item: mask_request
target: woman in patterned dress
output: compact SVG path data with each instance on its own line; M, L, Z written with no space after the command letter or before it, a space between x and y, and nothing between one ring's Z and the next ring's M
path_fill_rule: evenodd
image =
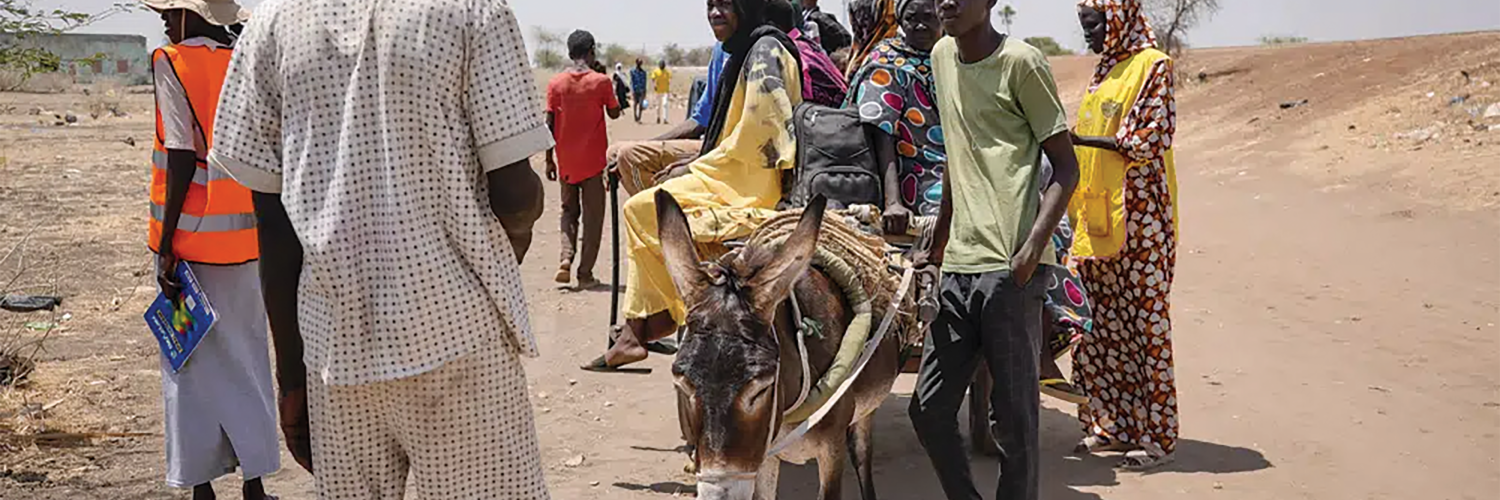
M899 14L903 35L879 41L875 44L851 83L849 106L858 110L885 173L885 194L884 225L887 233L906 234L912 216L936 216L942 193L941 178L946 161L942 130L933 95L930 50L943 33L932 2L901 0ZM881 9L872 2L866 6L870 11Z
M1080 452L1125 451L1122 467L1133 470L1147 469L1171 462L1178 438L1178 420L1168 299L1176 260L1176 203L1172 143L1175 126L1173 59L1155 48L1155 38L1137 0L1085 0L1079 3L1079 17L1091 49L1102 56L1078 115L1079 124L1074 131L1081 171L1079 186L1068 211L1076 226L1072 263L1080 273L1094 308L1094 328L1085 335L1075 354L1075 378L1091 400L1079 408L1079 417L1087 435L1078 446Z

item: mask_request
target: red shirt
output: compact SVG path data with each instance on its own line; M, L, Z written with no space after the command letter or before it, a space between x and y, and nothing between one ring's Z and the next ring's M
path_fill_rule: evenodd
M555 155L561 181L574 185L604 173L608 143L605 110L619 108L610 77L593 71L585 72L568 70L554 76L547 86L547 111L554 116Z

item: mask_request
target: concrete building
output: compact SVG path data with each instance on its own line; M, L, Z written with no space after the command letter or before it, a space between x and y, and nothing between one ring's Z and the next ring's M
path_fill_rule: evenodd
M136 35L74 34L35 36L20 40L9 34L0 33L0 45L16 44L43 48L59 56L63 62L63 71L73 77L75 83L91 83L100 78L115 78L128 85L150 84L150 68L146 37Z

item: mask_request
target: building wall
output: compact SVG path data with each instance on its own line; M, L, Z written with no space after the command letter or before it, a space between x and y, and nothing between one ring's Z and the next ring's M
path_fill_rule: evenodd
M21 41L8 34L0 34L0 44L18 44L41 47L59 56L65 62L63 71L71 75L76 83L90 83L101 78L119 79L130 85L150 83L149 53L146 47L147 40L144 36L134 35L67 34L29 37ZM99 60L87 61L101 54Z

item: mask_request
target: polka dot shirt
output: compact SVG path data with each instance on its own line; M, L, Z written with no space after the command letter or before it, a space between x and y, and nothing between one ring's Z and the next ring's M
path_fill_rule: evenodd
M305 253L298 308L307 366L326 385L348 385L387 381L425 373L491 342L507 342L524 355L537 356L518 264L503 228L488 206L485 172L513 164L551 146L518 22L505 0L270 0L260 5L237 45L218 108L211 160L252 190L280 194Z

